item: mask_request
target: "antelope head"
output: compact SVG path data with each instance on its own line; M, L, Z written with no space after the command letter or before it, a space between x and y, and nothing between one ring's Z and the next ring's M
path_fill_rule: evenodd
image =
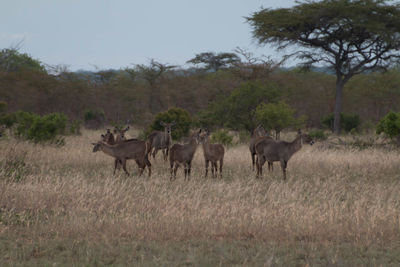
M172 126L176 125L176 123L174 121L170 123L166 123L162 121L161 120L160 125L163 126L166 134L169 135L171 134Z

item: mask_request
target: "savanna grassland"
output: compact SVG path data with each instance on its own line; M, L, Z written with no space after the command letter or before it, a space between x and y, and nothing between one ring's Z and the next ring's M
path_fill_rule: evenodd
M128 162L128 170L134 174L128 177L120 170L116 176L112 175L113 159L101 152L92 153L92 143L99 139L100 131L84 131L82 136L66 137L66 145L62 147L35 145L4 137L0 142L0 159L2 168L0 174L0 265L5 266L64 266L99 265L228 266L236 265L269 266L314 265L327 266L361 266L370 265L399 266L400 259L400 151L393 148L368 148L363 150L347 147L331 147L325 143L318 142L313 146L304 146L288 163L288 181L282 181L282 173L277 163L272 173L265 172L263 179L256 180L250 166L250 154L246 144L228 148L226 153L223 179L204 179L204 162L201 146L196 153L190 182L183 182L183 170L179 168L177 181L169 182L169 164L162 162L161 152L153 161L153 176L137 177L138 170L134 161ZM289 134L281 138L289 140L294 136Z

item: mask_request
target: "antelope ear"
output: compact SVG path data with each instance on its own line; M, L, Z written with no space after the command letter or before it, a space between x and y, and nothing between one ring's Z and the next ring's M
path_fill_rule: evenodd
M299 135L303 133L302 132L301 129L298 129L298 133Z
M127 126L125 130L126 131L128 131L130 128L130 126Z
M105 135L103 134L100 135L102 136L100 137L105 138Z
M110 129L107 129L107 133L111 133Z

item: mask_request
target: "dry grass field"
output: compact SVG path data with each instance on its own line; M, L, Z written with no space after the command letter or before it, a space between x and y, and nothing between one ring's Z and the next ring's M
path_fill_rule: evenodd
M400 151L394 149L372 148L361 150L349 148L332 149L319 142L311 147L306 145L288 163L288 181L282 181L282 172L276 162L273 173L264 172L264 178L256 180L250 166L250 154L246 145L227 148L223 179L204 179L204 163L201 146L196 152L191 181L183 182L183 170L179 168L177 180L169 181L169 164L162 161L161 152L153 161L153 176L136 177L138 171L134 161L128 161L128 170L134 174L128 177L121 170L113 177L113 159L101 152L92 153L92 143L99 139L100 132L85 131L81 137L67 137L65 147L42 146L8 139L0 140L0 266L75 266L118 265L147 266L230 266L234 265L257 266L377 266L400 266Z

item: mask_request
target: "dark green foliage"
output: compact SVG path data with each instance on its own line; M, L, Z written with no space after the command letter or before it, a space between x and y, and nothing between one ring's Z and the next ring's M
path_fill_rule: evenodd
M248 82L244 83L238 88L232 91L232 92L227 98L223 98L209 105L207 109L199 114L199 121L202 126L210 127L215 126L224 126L236 130L240 130L244 129L250 132L256 127L257 121L255 117L255 114L257 106L262 103L267 103L276 102L281 95L281 92L274 83L263 83L255 81L257 82Z
M26 139L28 139L28 132L38 115L29 112L19 111L15 113L15 121L16 125L15 134L19 137Z
M400 146L400 113L396 113L391 111L385 116L381 119L377 125L377 128L376 133L379 134L383 133L390 138L394 139L395 137L397 140L397 142Z
M21 138L25 139L30 140L36 143L50 141L62 145L63 141L56 137L65 133L66 124L68 119L66 115L59 113L53 113L46 115L42 116L35 114L27 112L21 111L15 112L15 121L16 125L15 134Z
M256 112L256 117L259 123L263 125L267 131L274 130L277 136L279 136L279 133L284 129L289 127L293 127L298 128L302 123L302 119L297 119L294 117L295 111L288 105L282 101L281 102L275 103L261 104L257 107Z
M226 146L232 146L233 136L231 136L227 130L221 129L213 133L211 137L211 142L214 143L220 143Z
M16 114L14 113L8 113L10 114L5 114L0 116L0 124L4 125L8 128L11 128L14 124L16 121Z
M312 130L308 132L308 135L314 139L314 140L318 140L322 141L327 139L328 137L328 136L324 131L320 129L315 129L317 130Z
M84 123L86 128L91 129L98 129L104 126L105 122L105 115L103 111L99 111L86 109L84 113Z
M361 123L361 120L358 114L350 114L342 113L340 114L341 118L341 129L347 133L348 133L354 129L358 129ZM333 131L334 115L333 113L330 114L322 118L321 122L324 126Z
M57 135L65 134L65 129L67 121L67 117L63 114L57 113L53 113L48 115L40 116L36 115L36 116L31 126L28 131L27 136L28 139L34 141L35 143L47 141L53 141L60 142L56 138Z
M159 123L163 122L168 123L174 122L176 123L172 128L172 140L178 140L188 135L192 122L191 116L186 110L179 108L172 108L164 112L158 113L152 123L148 132L149 133L154 130L163 131L164 127Z

